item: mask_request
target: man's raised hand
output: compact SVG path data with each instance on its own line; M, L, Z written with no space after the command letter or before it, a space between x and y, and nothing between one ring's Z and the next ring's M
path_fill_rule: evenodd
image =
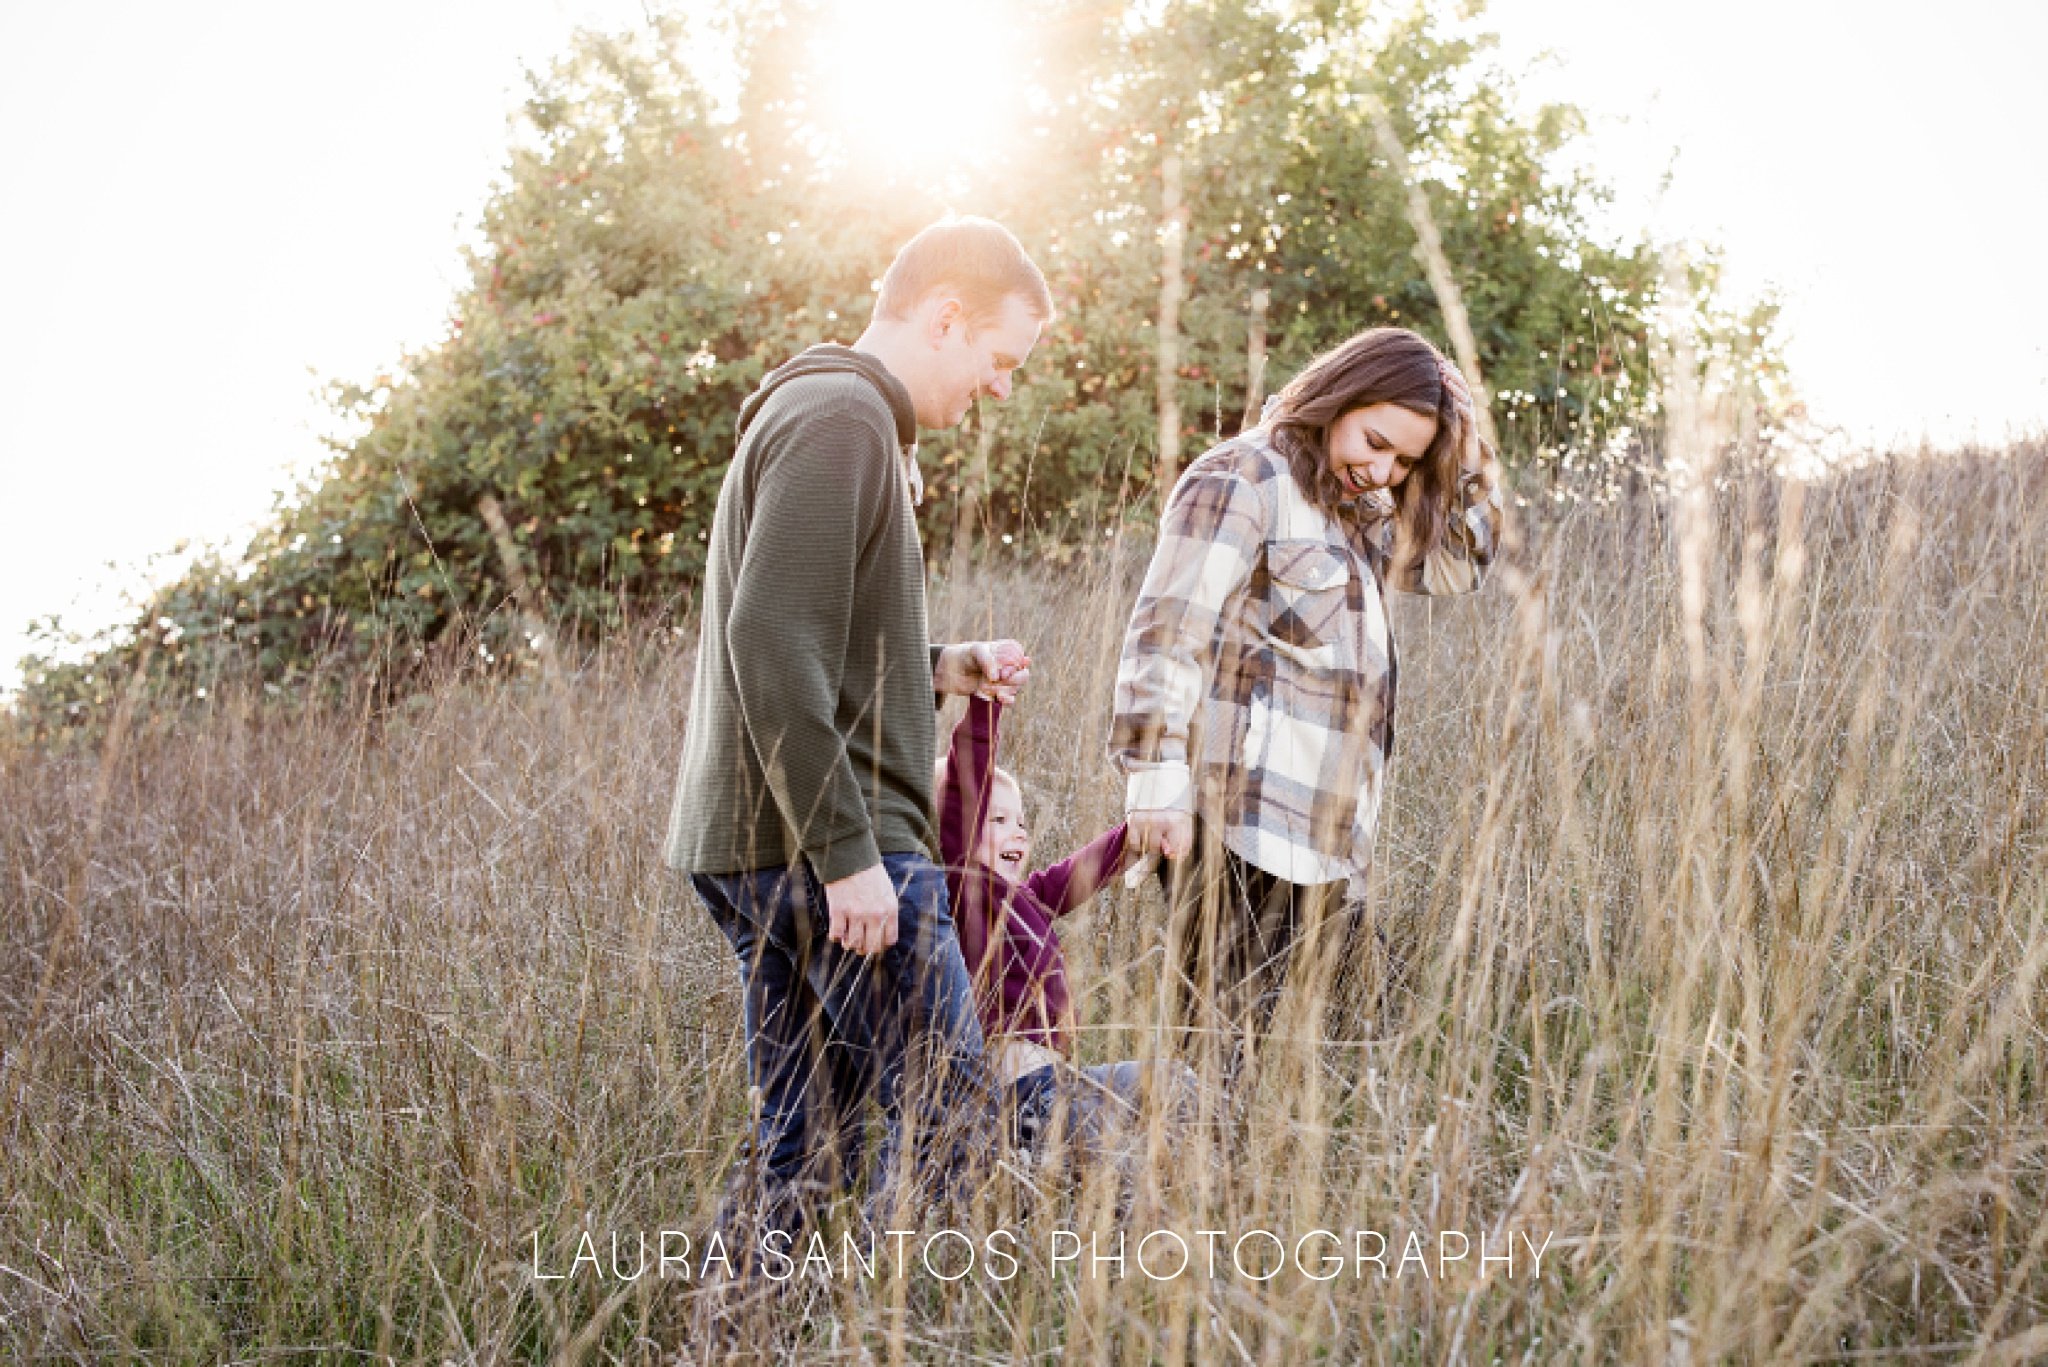
M1030 658L1021 643L1010 639L953 644L942 649L934 679L935 690L940 694L983 697L1007 705L1013 704L1023 683L1029 679Z
M855 954L876 955L897 942L898 934L898 903L896 891L883 865L878 863L862 871L825 885L829 917L829 939Z

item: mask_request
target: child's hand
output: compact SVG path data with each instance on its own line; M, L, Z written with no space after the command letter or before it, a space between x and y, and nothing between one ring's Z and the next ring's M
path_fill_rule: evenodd
M1133 810L1126 814L1126 847L1129 861L1125 876L1125 887L1135 890L1155 870L1162 855L1170 860L1178 860L1190 853L1193 845L1193 816L1189 812L1177 810Z
M982 697L1007 705L1014 703L1021 687L1029 678L1030 658L1021 643L1010 639L950 645L942 650L934 681L935 690L941 694Z
M1190 852L1193 844L1193 816L1190 812L1175 810L1139 810L1129 812L1126 819L1127 845L1135 857L1141 858L1157 853L1171 860L1178 860Z

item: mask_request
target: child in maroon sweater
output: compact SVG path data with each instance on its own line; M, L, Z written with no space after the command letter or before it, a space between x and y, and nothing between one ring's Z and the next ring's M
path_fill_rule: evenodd
M992 1069L1001 1083L1015 1088L1021 1136L1029 1143L1042 1137L1059 1100L1068 1102L1080 1137L1099 1141L1113 1124L1134 1117L1148 1075L1157 1072L1177 1110L1184 1104L1194 1081L1176 1061L1130 1062L1071 1069L1071 1002L1055 920L1084 905L1126 865L1125 826L1119 822L1065 861L1028 873L1031 845L1018 781L994 764L1002 706L974 696L939 765L937 789L941 847L952 917L976 995Z

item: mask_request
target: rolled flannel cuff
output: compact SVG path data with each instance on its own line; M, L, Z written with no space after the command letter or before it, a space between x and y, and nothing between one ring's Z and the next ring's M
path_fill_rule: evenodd
M1193 790L1189 768L1185 763L1166 763L1153 768L1138 770L1130 773L1127 782L1126 812L1149 810L1194 811Z

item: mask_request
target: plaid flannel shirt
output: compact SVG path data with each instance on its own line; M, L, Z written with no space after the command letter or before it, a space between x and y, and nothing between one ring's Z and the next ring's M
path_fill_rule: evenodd
M1116 684L1109 757L1127 779L1126 810L1196 810L1219 827L1226 846L1258 869L1299 885L1348 880L1359 897L1370 863L1386 760L1391 752L1398 665L1383 594L1406 534L1387 493L1358 500L1356 517L1330 517L1305 496L1263 425L1209 451L1186 469L1168 498L1156 547L1125 637ZM1444 541L1428 556L1410 564L1393 587L1430 595L1468 593L1482 584L1502 535L1500 496L1468 473L1461 482L1462 516L1450 518Z

